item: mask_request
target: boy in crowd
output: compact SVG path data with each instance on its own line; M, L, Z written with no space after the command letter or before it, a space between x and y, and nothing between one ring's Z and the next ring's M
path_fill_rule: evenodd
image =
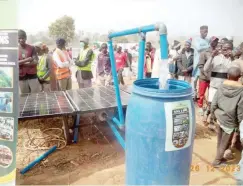
M212 101L216 92L217 92L218 88L227 78L227 72L231 65L232 55L232 47L233 49L232 43L227 41L223 45L221 54L219 54L217 50L213 51L211 56L208 60L204 66L204 72L209 75L210 75L210 85L209 90L208 103L210 104ZM214 122L212 117L210 117L209 129L213 130L215 129Z
M111 67L109 54L107 49L108 47L106 43L103 43L101 46L99 55L98 56L97 71L98 79L98 83L103 86L107 86L111 84L112 77L111 74Z
M122 73L127 62L127 58L125 54L122 51L122 47L120 46L118 46L117 51L115 54L116 68L118 75L118 79L119 83L118 81L119 85L121 83L123 85L125 85L123 78L123 74Z
M146 78L151 78L152 74L152 70L155 56L156 49L152 46L151 42L147 42L146 44L146 48L145 61L146 62L146 59L149 54L151 61L151 66L148 66L150 69L147 69L147 66L146 64L145 62L144 71Z
M125 66L129 67L129 70L132 71L132 67L131 69L132 65L131 67L132 63L132 54L127 50L129 49L124 49L124 54L126 55L127 59L127 65Z
M218 89L215 95L211 107L211 116L217 120L219 125L218 128L217 154L215 159L212 165L215 167L219 167L226 161L224 158L224 154L229 145L234 133L239 127L239 122L243 120L243 88L242 84L238 82L238 81L241 76L241 72L239 68L233 66L228 69L228 80L225 80L222 85Z
M145 52L145 66L146 70L145 77L147 78L151 78L152 68L152 61L151 57L149 53L149 51L146 47Z
M172 46L170 51L169 52L169 57L168 61L169 65L170 78L173 79L177 79L177 64L176 62L180 54L181 44L179 41L175 40L174 41L174 42Z
M41 91L43 92L47 92L51 91L50 82L51 67L52 63L51 64L52 59L50 55L48 53L48 49L46 45L41 42L39 42L35 44L36 51L39 57L39 61L37 67L37 74L41 87Z
M188 81L186 82L191 83L192 72L193 70L194 54L194 50L195 49L191 48L191 40L187 40L185 44L185 46L180 55L178 60L177 61L178 72L177 73L179 80Z
M199 80L199 84L198 99L197 103L200 110L199 111L202 116L203 116L204 112L203 111L203 102L205 97L205 93L206 91L209 87L210 82L210 78L208 74L204 72L204 66L207 61L211 56L212 52L215 51L218 43L218 38L213 36L213 37L210 38L210 47L200 54L199 63L198 62L198 67L200 71ZM204 117L204 124L207 120L206 117L205 119Z

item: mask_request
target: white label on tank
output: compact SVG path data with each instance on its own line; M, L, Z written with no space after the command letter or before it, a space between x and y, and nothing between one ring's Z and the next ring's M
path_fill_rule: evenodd
M192 131L192 124L193 126L192 119L192 109L191 102L190 100L186 100L184 101L174 102L164 103L166 122L166 132L165 147L165 151L174 151L183 149L188 147L191 145Z

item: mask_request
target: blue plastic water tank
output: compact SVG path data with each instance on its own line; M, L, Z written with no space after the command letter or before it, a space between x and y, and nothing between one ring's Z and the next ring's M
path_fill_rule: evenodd
M195 113L194 104L192 100L192 90L191 85L183 81L171 80L167 81L168 89L166 90L158 90L158 79L145 79L134 81L133 89L127 109L126 118L126 185L188 185L190 178L190 168L192 156L193 145L195 130Z

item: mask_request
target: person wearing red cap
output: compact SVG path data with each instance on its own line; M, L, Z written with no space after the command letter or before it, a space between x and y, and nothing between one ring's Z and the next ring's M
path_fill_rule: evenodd
M198 106L200 109L200 113L203 117L204 112L203 111L203 102L205 97L205 93L206 91L209 87L210 82L210 78L209 75L204 72L204 66L207 61L215 50L217 53L216 49L219 39L216 37L214 36L210 38L210 47L200 54L199 63L198 62L198 67L200 71L199 80L199 86L198 95L199 99L197 100ZM205 123L207 119L205 119L204 121Z

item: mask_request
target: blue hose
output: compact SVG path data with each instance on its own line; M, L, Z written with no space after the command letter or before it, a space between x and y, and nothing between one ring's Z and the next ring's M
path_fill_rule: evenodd
M22 174L24 174L37 164L44 159L50 154L56 150L57 148L57 146L54 146L51 148L46 152L33 161L23 169L19 172Z

